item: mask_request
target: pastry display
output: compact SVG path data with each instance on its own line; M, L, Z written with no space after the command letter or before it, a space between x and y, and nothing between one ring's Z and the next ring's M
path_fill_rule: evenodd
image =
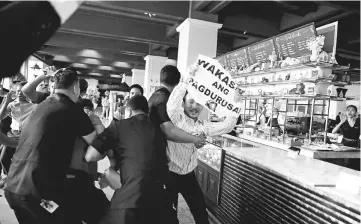
M217 147L210 144L208 144L203 147L204 148L198 149L198 158L202 161L206 163L217 170L220 170L221 164L221 157L222 153L221 149Z

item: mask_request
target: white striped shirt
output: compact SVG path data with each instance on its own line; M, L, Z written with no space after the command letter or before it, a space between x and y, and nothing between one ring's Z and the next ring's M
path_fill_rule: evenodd
M231 132L235 125L236 125L237 119L236 117L228 117L222 122L215 122L201 121L199 120L195 121L187 116L184 112L184 108L182 107L183 99L187 90L188 84L181 81L174 89L171 94L167 103L167 112L171 120L175 126L190 134L195 135L199 135L203 133L207 136L211 136L218 135ZM183 175L192 172L196 168L197 164L197 157L198 159L197 149L193 143L176 143L168 140L168 147L167 152L170 160L169 167L170 171Z

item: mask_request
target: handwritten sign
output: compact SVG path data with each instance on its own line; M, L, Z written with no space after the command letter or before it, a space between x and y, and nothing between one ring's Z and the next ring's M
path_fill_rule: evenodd
M277 49L278 53L284 58L289 57L294 57L292 58L308 55L311 53L307 48L307 42L310 38L315 37L315 31L314 24L310 24L308 25L303 27L280 35L275 37L275 42Z
M269 59L269 55L271 55L276 52L274 41L273 39L268 39L261 42L255 44L248 47L248 52L249 58L251 65L260 62L264 62Z
M232 79L230 74L223 68L217 60L201 55L199 55L197 62L199 65L198 69L194 77L191 78L189 82L188 92L195 98L196 102L201 104L211 112L216 114L220 117L229 116L233 116L238 117L241 113L241 98L238 91L236 82Z
M233 52L226 55L227 60L230 68L234 68L247 67L250 65L249 62L249 60L246 48L242 48L238 50Z

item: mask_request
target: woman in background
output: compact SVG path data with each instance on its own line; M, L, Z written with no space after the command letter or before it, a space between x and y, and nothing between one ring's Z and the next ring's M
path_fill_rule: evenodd
M109 117L109 104L110 104L107 96L105 97L103 97L102 100L102 111L103 109L102 115L102 119L108 119Z
M358 118L357 107L353 105L349 105L346 109L346 113L340 115L340 123L334 128L332 132L333 134L338 132L339 130L343 135L342 144L349 147L353 147L355 148L359 147L360 141L360 118Z

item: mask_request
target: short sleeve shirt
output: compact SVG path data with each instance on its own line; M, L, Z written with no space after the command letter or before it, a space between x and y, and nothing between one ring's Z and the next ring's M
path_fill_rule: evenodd
M70 164L75 141L78 136L85 136L91 134L94 130L92 123L88 116L83 111L82 109L67 96L63 94L53 94L38 105L38 106L30 116L28 121L22 131L17 149L14 155L8 177L5 189L16 194L23 195L34 195L39 196L45 199L61 199L64 195L66 173Z
M83 171L94 176L96 176L97 172L97 163L95 162L90 163L86 162L84 158L85 158L86 150L88 148L88 144L80 137L78 137L75 143L70 167L71 169ZM93 114L89 116L93 126L94 127L97 125L103 125L100 119L97 115Z

